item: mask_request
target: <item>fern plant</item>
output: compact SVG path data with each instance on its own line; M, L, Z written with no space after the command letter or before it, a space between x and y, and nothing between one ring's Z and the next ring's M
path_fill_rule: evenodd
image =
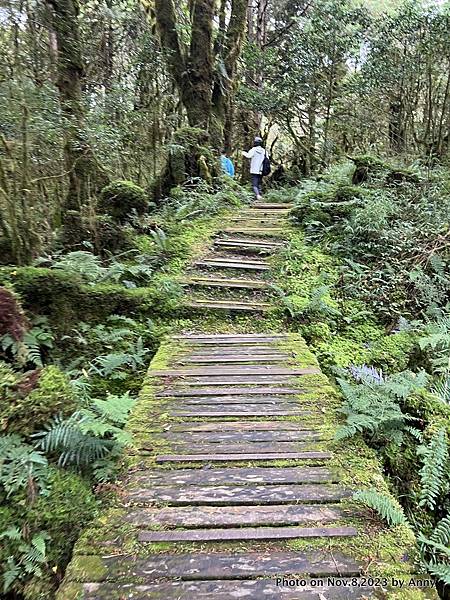
M399 503L395 501L391 498L382 494L376 490L372 489L368 490L364 490L354 493L353 499L377 512L390 526L407 525L408 523L402 508Z
M38 447L46 453L57 457L58 465L62 467L74 466L82 470L86 468L92 469L95 476L95 470L101 466L105 469L106 461L112 461L120 449L131 444L130 435L122 428L135 401L128 393L121 396L110 395L104 400L94 400L90 408L77 411L65 420L60 416L54 417L44 430L34 435L37 440Z
M15 434L10 434L6 435L0 435L0 488L3 488L8 496L21 489L26 489L28 497L31 501L34 498L38 490L42 493L46 491L48 471L48 463L46 457L31 445L24 443L21 437Z
M430 537L427 537L422 534L418 534L418 538L422 567L428 571L435 577L440 580L446 585L450 585L450 515L449 514L437 523Z
M54 345L54 336L49 326L46 317L39 317L33 320L33 326L30 330L25 332L22 339L18 341L8 334L3 335L0 339L0 345L3 351L9 351L20 365L24 365L29 363L37 367L43 367L43 354L46 349L52 349Z
M3 579L3 592L5 593L9 591L15 581L34 576L40 577L42 574L42 567L46 562L46 545L50 537L46 532L40 532L33 535L30 541L26 540L22 532L16 527L12 527L0 533L0 540L8 541L14 545L14 555L8 557L4 566Z
M358 433L365 433L374 444L392 442L398 445L402 443L404 430L414 418L402 412L400 400L406 398L411 392L424 386L426 382L426 375L422 373L417 375L407 372L396 374L385 378L382 373L365 366L361 367L351 367L350 371L358 383L351 383L341 377L337 379L345 400L340 410L346 417L346 423L339 428L336 434L337 440L348 438Z
M417 450L418 455L422 457L423 465L419 472L421 482L420 501L420 506L425 506L431 510L435 509L438 498L449 490L449 454L448 443L445 429L441 427L432 437L428 445L420 445Z

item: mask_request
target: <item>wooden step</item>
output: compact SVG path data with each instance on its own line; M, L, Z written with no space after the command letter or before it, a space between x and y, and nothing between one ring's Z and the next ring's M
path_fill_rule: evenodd
M228 268L261 271L266 271L270 269L270 265L268 263L260 261L244 261L243 259L237 260L222 258L217 258L213 259L206 259L193 263L197 267L203 267Z
M247 354L249 355L221 356L211 356L207 357L193 356L182 358L172 364L206 364L217 363L221 364L234 363L279 363L281 362L285 364L292 362L292 356L280 354L261 355L255 355Z
M250 242L229 242L226 240L218 240L213 244L220 249L230 250L233 251L244 250L251 251L257 253L261 253L267 254L272 253L281 248L281 245L271 245L253 244Z
M332 458L332 453L328 452L305 451L304 452L269 454L218 454L196 455L180 455L174 454L156 456L156 463L160 464L167 463L200 462L234 462L255 461L288 460L316 460L320 461Z
M336 475L324 467L312 467L241 467L206 469L181 469L169 470L165 469L142 471L135 472L126 480L135 486L168 485L219 485L254 484L276 485L281 484L330 483L336 481ZM192 434L188 434L191 440Z
M205 418L228 417L236 417L251 416L253 417L262 416L266 417L271 416L275 417L288 416L305 416L313 414L318 412L313 410L306 411L299 408L278 408L274 406L266 405L256 405L248 406L240 405L236 407L224 405L220 406L202 406L187 408L180 408L173 410L169 410L168 414L171 416Z
M219 422L215 421L209 422L192 422L176 423L170 424L167 428L168 431L179 432L223 432L227 431L236 432L251 431L249 432L266 431L295 431L309 429L311 425L304 425L300 422L285 421L271 421L227 421Z
M300 400L296 395L264 396L232 396L196 396L198 397L177 398L177 407L192 405L230 405L234 404L241 405L245 405L266 404L279 407L282 405L293 405L298 406ZM309 404L314 403L314 400L307 398L306 403Z
M265 209L270 209L274 210L283 209L290 209L294 207L294 203L263 203L259 202L261 203L255 203L251 205L253 209L258 209L256 210Z
M211 300L191 299L183 302L182 306L186 308L199 309L205 309L224 310L232 312L264 312L269 310L274 307L268 303L244 302L217 300Z
M161 583L138 584L98 583L84 583L83 588L83 600L193 600L229 600L233 599L252 600L364 600L374 597L374 587L367 586L367 579L360 580L353 587L330 585L325 581L323 586L305 583L301 588L281 585L274 578L270 579L242 580L173 581Z
M234 289L252 289L259 290L270 289L270 285L263 281L236 279L230 279L209 277L192 277L182 281L182 285L185 285L201 287L214 287Z
M257 246L278 248L282 248L285 244L285 242L277 241L266 238L259 239L257 238L248 238L232 236L228 236L225 238L217 238L214 243L220 243L224 242L228 243L245 244L249 244L253 246Z
M125 555L102 557L103 572L111 571L117 579L127 578L131 572L142 582L168 578L186 580L243 579L292 573L320 577L331 576L348 577L357 576L362 569L354 560L347 558L339 552L315 551L303 553L295 552L248 552L238 553L228 552L200 553L160 554L141 559ZM82 567L86 565L86 572L93 572L88 567L92 560L90 557L77 556L77 563Z
M196 340L208 340L218 341L225 340L230 341L241 340L251 341L257 343L270 338L272 340L285 340L289 339L289 335L284 333L276 333L262 334L254 333L248 334L242 333L222 334L224 333L208 334L184 333L185 334L173 335L172 334L171 339L177 339L193 341Z
M125 521L141 528L155 526L188 528L193 527L227 527L276 525L323 524L337 522L349 515L337 505L319 504L311 505L292 505L238 506L217 507L213 506L146 508L132 510L123 517Z
M299 388L283 387L235 387L231 388L221 387L218 388L212 387L210 388L196 388L182 389L174 388L166 389L156 394L157 397L188 397L211 396L250 396L266 394L269 395L297 395L304 394L305 390Z
M237 233L247 235L257 235L278 236L282 236L285 231L281 228L261 228L253 227L255 228L245 227L228 227L221 230L223 233L232 234Z
M184 541L188 542L225 541L270 540L280 540L287 539L327 537L353 537L357 535L357 530L352 527L315 527L311 528L295 527L266 527L252 528L205 529L197 529L169 531L143 531L139 533L138 538L139 542L179 542Z
M272 454L303 451L308 450L315 451L319 451L323 449L323 443L317 440L304 440L292 442L285 441L269 442L248 442L242 441L234 443L216 443L198 442L194 444L189 442L172 442L168 444L172 452L185 453L191 455L214 453L247 454L253 453L264 454ZM154 449L152 443L150 442L147 448L144 442L140 449L152 451Z
M149 372L153 376L166 376L173 377L177 376L184 377L204 375L224 375L229 376L246 374L257 375L271 374L274 375L289 375L294 376L316 374L320 373L319 369L314 367L308 368L297 368L295 367L289 368L270 365L266 366L238 365L234 367L204 367L192 369L172 370L157 370Z

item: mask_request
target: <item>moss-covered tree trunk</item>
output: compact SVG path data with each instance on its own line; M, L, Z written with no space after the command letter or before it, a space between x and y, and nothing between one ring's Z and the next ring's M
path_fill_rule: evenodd
M85 118L82 101L82 82L84 71L82 57L78 22L79 10L79 0L46 0L52 10L52 24L57 44L57 80L62 114L66 122L65 127L64 156L69 183L67 193L62 208L63 241L66 246L71 247L82 241L81 210L99 191L107 182L106 174L99 164L88 141L85 126Z
M227 28L224 17L220 19L220 26L216 49L217 58L216 62L218 66L215 76L212 99L212 120L210 129L213 139L221 140L226 151L231 151L234 120L234 98L237 87L237 64L242 48L246 25L247 8L248 4L247 0L232 0L230 18ZM226 3L223 1L221 12L224 16Z
M191 31L189 44L183 44L179 32L179 25L174 0L155 0L153 7L156 22L169 69L176 83L190 126L207 130L211 133L211 142L217 149L224 145L230 146L233 117L233 99L236 88L236 66L241 51L246 19L247 0L222 0L218 9L215 0L190 0ZM220 23L215 41L213 37L213 25L216 18ZM141 0L146 10L150 10L148 0ZM225 16L229 13L228 25Z

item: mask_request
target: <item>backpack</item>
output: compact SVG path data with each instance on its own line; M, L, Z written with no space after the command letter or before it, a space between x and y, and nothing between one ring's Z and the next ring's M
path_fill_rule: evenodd
M262 176L267 176L270 174L271 170L271 165L270 160L266 152L263 161L262 166L262 170L261 172Z

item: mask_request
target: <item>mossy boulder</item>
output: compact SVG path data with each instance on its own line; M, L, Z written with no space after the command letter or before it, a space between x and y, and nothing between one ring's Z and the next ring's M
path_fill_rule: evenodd
M33 432L40 429L55 415L61 415L66 416L72 413L77 407L75 396L67 377L59 368L53 365L48 365L40 371L35 371L23 377L13 388L9 387L8 402L2 402L0 409L0 425L2 430L10 433L14 432L27 436ZM7 372L5 384L9 381Z
M129 221L136 215L140 216L146 213L149 208L149 199L144 189L130 181L124 180L117 180L104 187L101 192L97 207L97 211L102 214L106 214L110 216L117 222L122 223Z
M419 182L419 176L410 169L403 168L394 166L389 164L385 161L375 156L368 154L356 156L351 158L355 165L355 170L352 177L352 184L357 185L374 180L383 180L388 184L410 183L415 184Z
M326 226L330 225L348 216L355 207L363 204L366 191L357 186L342 184L335 185L323 183L319 183L315 189L300 193L296 201L296 204L291 213L294 218L298 221L306 224L319 222Z

